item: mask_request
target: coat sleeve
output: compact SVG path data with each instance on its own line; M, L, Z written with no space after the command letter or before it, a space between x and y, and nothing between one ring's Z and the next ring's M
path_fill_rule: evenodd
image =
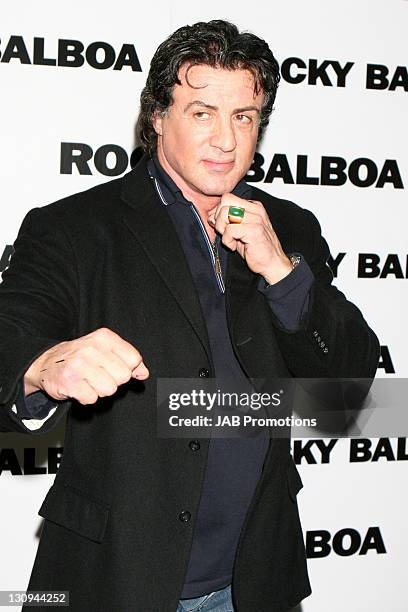
M0 288L0 431L15 431L24 433L39 434L46 433L55 426L66 413L70 405L69 401L55 402L56 408L53 414L35 429L27 427L17 413L15 405L20 383L26 371L34 360L46 350L62 341L74 338L78 308L77 275L73 251L58 215L52 215L43 208L33 208L24 218L14 245L14 251L9 266L3 273Z
M315 278L311 288L310 301L307 314L300 329L294 332L286 331L275 319L275 330L281 352L292 375L299 378L374 378L377 369L380 353L379 341L364 319L359 309L353 304L332 284L333 275L327 263L330 254L328 246L321 234L321 228L315 216L309 211L303 209L303 224L297 233L299 248L296 244L294 249L303 252Z

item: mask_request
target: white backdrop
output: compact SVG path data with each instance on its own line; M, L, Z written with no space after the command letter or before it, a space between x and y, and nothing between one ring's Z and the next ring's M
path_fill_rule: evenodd
M407 0L344 0L340 3L321 0L247 3L240 0L194 2L161 0L141 6L128 0L57 3L50 0L16 0L1 9L0 32L1 177L0 270L5 268L8 253L26 211L109 179L90 158L90 174L80 174L75 164L61 173L61 158L67 163L67 143L82 143L93 153L106 144L121 154L109 153L105 161L110 169L133 150L139 96L155 47L179 25L222 17L266 39L285 69L270 126L260 149L265 175L273 162L287 165L283 178L255 183L260 187L312 210L318 216L334 257L344 253L335 282L362 310L384 348L378 377L407 377L408 366L405 332L407 257L407 186L408 182L407 113L408 73L406 63L408 4ZM320 449L331 440L314 441L301 453L308 440L293 441L293 450L305 487L298 497L307 543L313 595L303 603L302 612L401 612L408 609L405 564L408 533L405 523L405 439L371 440L371 450L388 444L394 452L377 460L353 461L353 440L338 440L325 464ZM41 519L36 513L54 477L63 438L63 427L41 439L11 434L0 434L0 590L25 590L34 558ZM103 63L104 53L88 51L90 62L77 67L57 65L41 65L41 43L47 60L58 59L58 40L80 41L86 49L95 42L111 45L116 61L124 44L130 45L143 70L134 72L131 67L97 69L90 64ZM347 180L341 185L327 185L327 173L321 170L329 157L345 159ZM366 276L365 253L378 256L383 278ZM381 65L382 78L371 79L369 65ZM309 185L301 177L304 160L307 156L307 176L318 178ZM349 61L351 65L341 87L338 78ZM316 546L321 537L330 544Z

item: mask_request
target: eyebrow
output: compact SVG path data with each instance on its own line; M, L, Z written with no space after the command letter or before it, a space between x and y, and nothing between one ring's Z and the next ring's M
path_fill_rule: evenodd
M195 100L189 103L184 109L184 113L185 112L195 105L212 110L218 110L218 107L208 104L203 101L199 100ZM260 108L254 105L252 106L243 107L234 109L233 114L241 113L243 112L256 111L260 115Z

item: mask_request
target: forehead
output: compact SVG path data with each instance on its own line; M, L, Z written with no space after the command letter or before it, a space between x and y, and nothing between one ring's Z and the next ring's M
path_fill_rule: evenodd
M178 74L181 84L176 84L173 90L173 100L192 100L198 97L207 102L213 101L214 96L231 99L238 100L246 104L253 104L257 102L261 103L263 99L264 95L262 91L255 95L255 81L251 72L246 69L240 69L230 70L204 65L194 65L184 64L180 69Z

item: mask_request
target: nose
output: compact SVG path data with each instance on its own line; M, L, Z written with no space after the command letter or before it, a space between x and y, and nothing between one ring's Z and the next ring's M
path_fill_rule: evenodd
M223 118L219 117L214 127L211 137L210 141L210 145L220 149L224 152L229 152L233 151L236 147L236 140L234 130L230 118Z

